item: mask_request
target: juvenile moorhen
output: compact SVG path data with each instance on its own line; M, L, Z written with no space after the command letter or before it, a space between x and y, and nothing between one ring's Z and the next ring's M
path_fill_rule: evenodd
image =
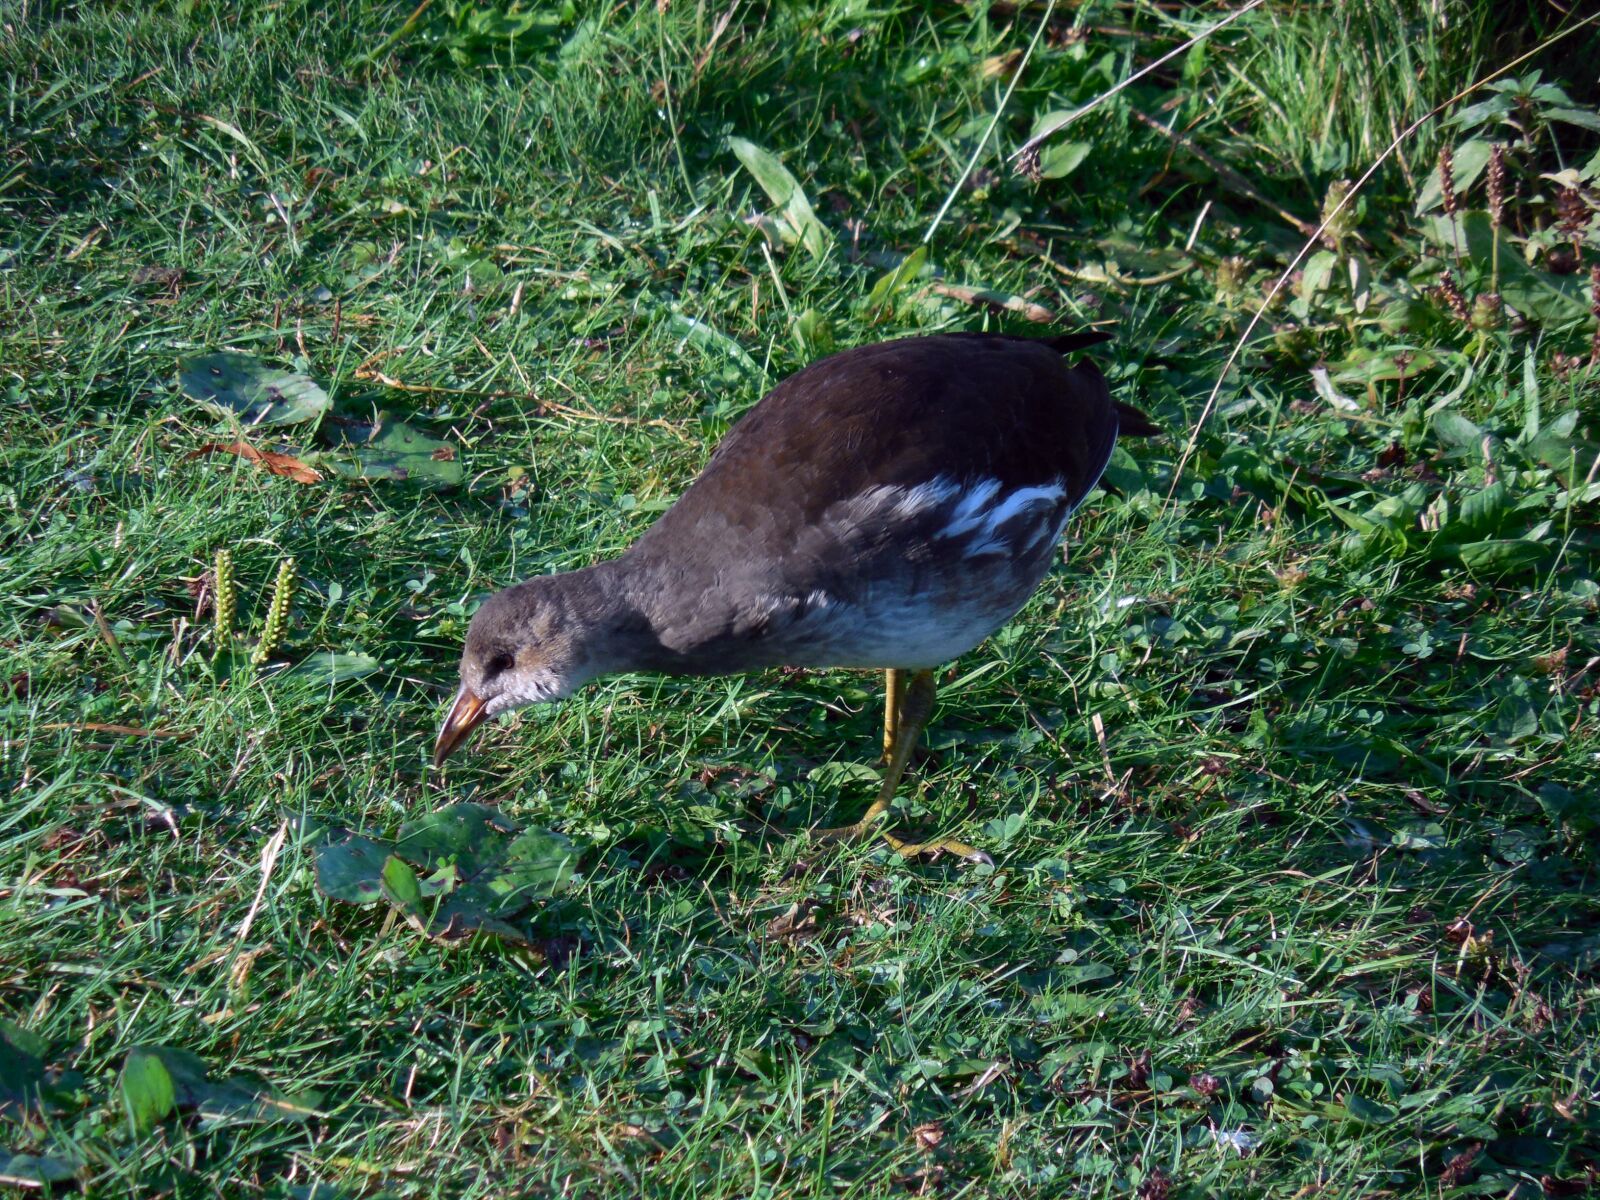
M1098 481L1119 435L1146 436L1157 430L1140 411L1112 399L1102 373L1089 361L1070 367L1062 356L1109 339L1102 333L1033 338L991 334L946 334L906 338L836 353L785 379L736 423L680 498L623 555L587 568L528 580L489 597L470 623L460 669L460 688L434 746L436 767L485 719L523 705L561 698L600 674L643 671L706 676L781 666L877 668L888 673L883 747L887 764L877 801L853 825L812 831L827 840L868 833L886 812L934 701L933 670L975 646L1019 611L1045 575L1068 516ZM912 844L879 831L903 855L942 850L978 860L985 855L952 839Z

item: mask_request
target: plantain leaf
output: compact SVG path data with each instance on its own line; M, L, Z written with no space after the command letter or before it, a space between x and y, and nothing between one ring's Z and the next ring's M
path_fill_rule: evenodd
M317 652L310 655L283 673L283 677L298 679L320 686L362 678L381 669L381 662L371 656L357 653Z
M1038 173L1040 177L1052 179L1063 178L1073 173L1087 158L1092 148L1091 144L1086 142L1053 143L1039 152Z
M50 1196L49 1185L64 1183L74 1179L83 1166L82 1161L61 1155L8 1154L4 1149L0 1149L0 1187L12 1187L26 1189L45 1189L45 1194Z
M791 329L797 345L802 352L809 357L818 357L832 352L835 345L834 331L831 321L815 308L808 308L794 318Z
M388 847L370 838L352 833L341 840L320 845L316 853L316 880L319 890L331 898L349 903L372 904L383 898L380 880L384 864L389 852Z
M160 1056L142 1048L130 1051L125 1061L120 1080L121 1096L134 1131L141 1134L151 1129L172 1112L177 1104L174 1080Z
M406 424L381 413L375 423L341 420L329 423L335 427L333 450L309 457L347 478L411 482L424 486L442 488L453 487L463 483L464 471L453 445L426 435Z
M924 244L918 246L897 265L876 281L867 299L867 308L870 313L876 313L889 306L900 292L914 279L922 274L928 263L928 246Z
M1484 432L1478 425L1458 413L1446 409L1435 413L1432 420L1432 428L1439 441L1451 449L1476 452L1482 444Z
M253 356L226 351L183 359L178 366L178 380L182 392L208 410L248 428L318 422L332 405L327 393L308 376L276 368Z
M1512 539L1502 538L1481 540L1461 545L1456 552L1463 565L1474 574L1489 576L1524 569L1547 558L1547 548L1536 541L1525 538Z
M830 239L827 231L815 214L800 184L777 156L743 138L729 137L728 145L740 162L758 183L787 224L814 258L821 259L827 255Z
M748 377L759 381L764 377L760 367L738 342L707 323L674 310L667 315L667 325L686 342L706 352L729 361Z
M1395 1120L1397 1113L1395 1109L1379 1102L1368 1100L1352 1092L1345 1098L1344 1105L1349 1116L1364 1124L1373 1125L1385 1125Z

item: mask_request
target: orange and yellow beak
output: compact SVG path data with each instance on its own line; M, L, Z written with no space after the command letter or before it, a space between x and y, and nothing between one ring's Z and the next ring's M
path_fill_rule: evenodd
M486 702L463 684L453 705L440 730L434 747L433 762L435 769L441 768L447 757L465 741L476 727L487 719Z

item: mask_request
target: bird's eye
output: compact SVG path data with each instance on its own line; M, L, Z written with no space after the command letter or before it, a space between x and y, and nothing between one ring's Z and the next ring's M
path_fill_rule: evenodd
M511 669L514 665L514 658L509 652L501 651L493 655L486 665L485 674L486 678L493 678Z

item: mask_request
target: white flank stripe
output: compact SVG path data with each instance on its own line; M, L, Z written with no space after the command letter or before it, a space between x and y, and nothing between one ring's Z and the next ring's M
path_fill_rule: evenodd
M1065 497L1065 489L1057 484L1019 489L1005 497L1002 503L988 514L985 521L986 530L991 533L1027 507L1041 502L1053 504Z
M999 491L1001 485L998 480L991 479L981 482L965 495L950 516L950 523L940 536L955 537L967 533L985 519L982 511Z

